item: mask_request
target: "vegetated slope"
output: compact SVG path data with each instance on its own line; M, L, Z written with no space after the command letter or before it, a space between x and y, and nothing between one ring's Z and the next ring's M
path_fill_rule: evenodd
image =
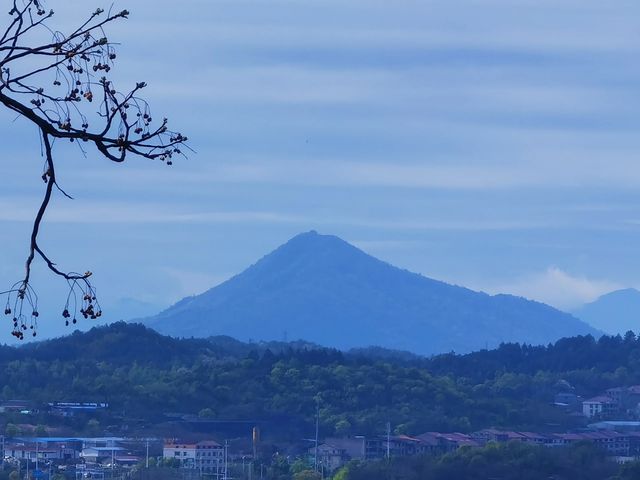
M223 334L243 340L275 340L287 336L343 349L373 345L425 354L450 351L464 352L511 341L544 344L565 336L599 333L593 328L571 316L547 305L508 295L491 295L448 284L397 268L373 257L335 236L321 235L312 231L295 237L240 274L200 295L186 298L156 316L145 319L144 323L165 334L182 337L204 337Z
M139 325L119 323L62 338L20 347L0 347L0 374L3 380L0 399L30 399L38 404L54 401L108 401L113 416L126 412L127 418L104 420L126 426L128 417L157 423L167 411L197 414L207 408L209 417L219 421L267 421L269 431L298 439L313 429L317 400L321 402L321 430L326 434L370 434L382 432L389 420L397 431L415 434L430 430L466 431L493 426L527 430L575 427L579 419L552 405L553 394L564 390L588 397L615 386L640 384L640 342L633 334L598 339L588 336L562 339L550 346L504 344L499 349L462 355L445 354L430 358L412 356L396 357L379 348L348 353L308 345L299 350L294 344L276 343L273 351L262 344L247 344L227 338L193 340L166 337Z
M640 291L632 288L614 291L600 297L595 301L575 310L573 315L588 323L594 327L610 334L622 334L630 330L634 331L640 328Z

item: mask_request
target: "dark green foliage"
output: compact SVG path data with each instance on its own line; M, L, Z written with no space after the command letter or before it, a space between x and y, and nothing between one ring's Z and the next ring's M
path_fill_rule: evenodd
M399 433L417 434L426 431L468 431L492 426L530 430L567 429L576 419L551 405L554 393L571 389L583 396L595 395L608 387L640 383L640 343L633 334L595 340L591 336L563 339L545 348L506 344L493 351L482 351L463 356L445 355L431 358L397 355L375 349L349 353L303 345L301 350L282 344L245 344L228 338L172 340L142 326L119 323L85 333L17 348L0 346L0 374L3 380L2 399L29 398L36 402L63 401L108 401L112 412L149 421L159 420L165 412L185 412L201 420L256 420L268 424L268 430L298 438L313 429L316 401L320 400L321 435L373 434L382 433L388 420ZM113 424L118 422L100 418L100 427ZM16 423L19 419L8 418L4 421Z
M532 446L518 442L510 442L505 444L490 444L483 448L463 448L453 453L440 457L425 456L393 459L389 462L352 463L337 475L342 480L520 480L599 480L614 479L619 467L589 444L577 444L568 448L555 448ZM623 472L631 468L624 467ZM638 478L626 476L620 478Z

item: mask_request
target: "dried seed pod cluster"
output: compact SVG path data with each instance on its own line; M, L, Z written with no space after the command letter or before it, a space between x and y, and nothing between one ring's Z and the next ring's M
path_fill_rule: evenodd
M23 341L27 332L33 337L37 336L39 312L38 307L38 298L32 287L23 281L13 284L11 291L5 292L7 296L4 313L11 321L12 327L11 335ZM69 290L62 316L65 320L65 325L76 324L78 315L88 319L96 320L102 316L102 310L98 301L96 291L89 281L90 272L86 272L87 277L68 281Z
M61 316L65 319L65 325L76 324L79 313L85 319L90 319L94 320L102 316L102 311L95 290L87 279L69 281L70 290Z
M7 292L7 298L5 306L4 314L9 317L12 323L12 328L11 335L22 341L29 330L34 338L37 336L38 316L39 318L38 305L38 298L34 290L26 283L21 281L13 285L11 291Z

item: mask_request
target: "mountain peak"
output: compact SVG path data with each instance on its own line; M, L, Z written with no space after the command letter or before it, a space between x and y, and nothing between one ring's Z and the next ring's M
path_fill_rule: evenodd
M302 339L323 345L346 349L374 345L420 353L432 353L455 350L468 351L509 341L547 343L560 337L597 332L569 315L542 304L511 296L491 296L407 272L375 258L336 236L309 231L294 237L241 273L220 285L198 296L183 300L156 316L148 319L146 323L161 332L172 335L202 337L225 334L244 340Z
M634 288L630 287L630 288L621 289L610 292L599 297L596 301L600 300L604 298L623 297L631 298L632 297L640 298L640 291Z
M298 246L300 245L310 247L314 247L320 245L335 245L344 244L348 245L348 243L336 236L332 235L321 234L314 230L309 230L311 231L301 233L293 237L280 247L281 248L294 245Z
M312 249L319 248L336 248L347 247L352 249L356 249L352 245L335 235L321 234L314 230L309 230L311 231L301 233L293 237L288 241L276 250L291 248L308 248Z

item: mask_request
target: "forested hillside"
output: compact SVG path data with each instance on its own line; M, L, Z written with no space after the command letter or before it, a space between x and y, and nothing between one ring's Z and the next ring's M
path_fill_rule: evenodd
M569 390L588 397L612 386L640 384L640 343L631 332L623 337L603 337L597 341L589 336L564 339L545 348L508 344L494 350L462 355L445 355L423 358L375 349L346 353L305 344L246 344L227 338L179 340L163 336L142 326L119 323L63 338L19 347L0 347L0 372L4 385L1 392L2 399L28 398L38 402L61 401L108 401L112 410L154 421L167 412L199 413L220 420L259 420L271 425L283 435L293 434L312 425L318 400L323 434L368 434L381 432L389 420L397 432L418 433L429 430L470 430L493 426L527 429L567 428L576 420L550 404L555 393Z

